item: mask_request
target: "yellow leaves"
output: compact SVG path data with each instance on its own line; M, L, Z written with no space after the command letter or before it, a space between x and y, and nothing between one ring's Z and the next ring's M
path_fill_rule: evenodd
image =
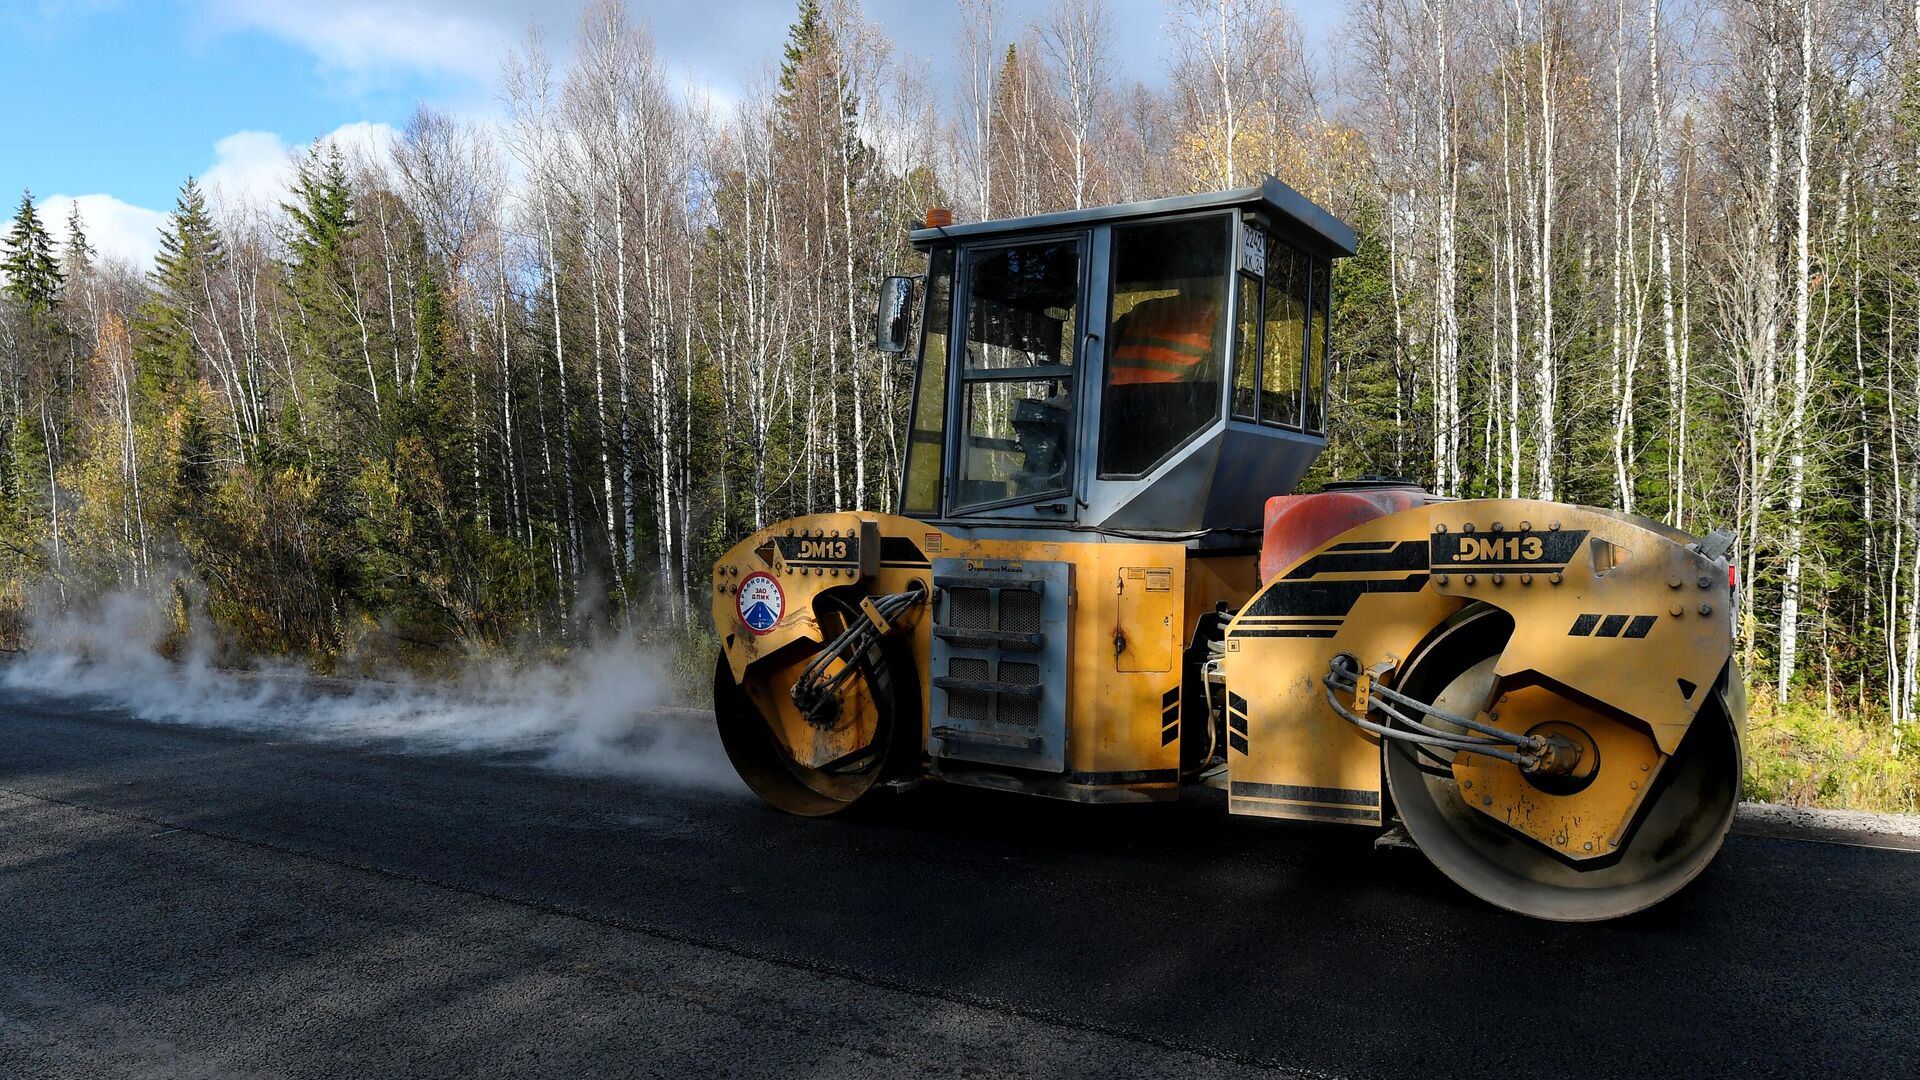
M130 334L124 322L113 310L109 309L102 314L96 334L94 352L96 357L110 364L125 365L130 369L132 361L132 346Z
M1235 126L1232 142L1235 178L1223 178L1228 146L1225 123L1215 117L1176 134L1174 141L1175 162L1191 193L1253 183L1269 173L1319 203L1337 203L1339 193L1350 190L1368 174L1370 161L1364 136L1353 127L1315 119L1291 121L1274 105L1255 105Z

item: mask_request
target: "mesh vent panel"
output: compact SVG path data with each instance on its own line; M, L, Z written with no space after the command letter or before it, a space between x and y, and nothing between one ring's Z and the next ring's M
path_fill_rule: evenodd
M1042 603L1043 597L1039 592L1007 590L1002 592L1000 599L1000 630L1019 633L1035 633L1041 629L1043 608Z
M989 718L989 695L983 692L951 690L947 692L948 698L947 714L951 719L975 722L986 722Z
M951 588L946 590L948 599L947 610L947 625L957 629L991 629L991 592L983 588Z
M999 701L999 713L998 720L1001 724L1032 729L1038 726L1039 718L1039 702L1031 699L1014 696L1002 696Z
M940 686L931 706L944 712L933 717L934 726L948 729L928 749L939 758L1053 772L1065 770L1065 655L1063 630L1071 598L1071 566L1058 562L986 563L960 559L934 559L939 600L934 608L933 671L939 682L1004 686L1005 691Z
M1000 682L1021 685L1038 685L1040 681L1040 669L1038 664L1009 661L1002 661L999 666Z

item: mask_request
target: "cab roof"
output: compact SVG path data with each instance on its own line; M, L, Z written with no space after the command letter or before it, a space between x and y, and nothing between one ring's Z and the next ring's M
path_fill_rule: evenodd
M925 249L947 240L966 240L1169 215L1212 209L1235 209L1264 215L1275 233L1300 248L1325 257L1351 256L1357 254L1357 235L1351 227L1280 180L1270 177L1258 186L1005 219L912 230L910 240L916 248Z

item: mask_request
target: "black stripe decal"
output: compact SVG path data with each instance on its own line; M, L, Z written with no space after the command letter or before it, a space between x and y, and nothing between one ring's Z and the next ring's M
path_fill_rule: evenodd
M1611 638L1618 636L1621 631L1627 623L1627 616L1619 614L1610 614L1602 621L1595 636Z
M1179 697L1179 687L1177 686L1165 692L1162 699L1163 705L1163 709L1171 708L1177 705Z
M1334 629L1292 629L1260 630L1250 629L1236 632L1228 636L1238 638L1333 638L1338 631Z
M1286 580L1274 582L1250 604L1246 614L1343 617L1348 615L1361 596L1373 592L1405 593L1419 591L1427 586L1428 573L1420 572L1397 577L1322 581Z
M887 536L881 538L880 551L882 565L894 564L929 567L930 563L924 553L914 541L905 537Z
M1310 786L1258 783L1234 781L1229 794L1275 799L1372 807L1381 805L1378 791Z
M1596 614L1582 614L1577 617L1568 633L1568 636L1589 636L1599 621L1600 616Z
M1242 755L1248 754L1248 744L1247 740L1243 735L1236 733L1231 733L1229 738L1230 746Z
M1332 807L1298 803L1282 803L1277 807L1284 810L1287 815L1333 821L1376 821L1379 816L1379 810L1350 807ZM1275 807L1270 803L1262 803L1263 807Z
M1179 779L1178 769L1160 769L1154 770L1116 771L1110 772L1076 772L1068 774L1066 778L1068 783L1080 785L1120 785L1173 782Z
M1378 552L1340 552L1333 550L1315 556L1286 574L1285 580L1292 581L1309 579L1323 573L1358 573L1365 572L1388 573L1399 571L1426 570L1428 566L1428 543L1422 539L1398 542L1390 550Z
M1170 744L1178 738L1178 725L1177 724L1164 728L1162 732L1162 747L1166 746Z
M1633 618L1624 633L1624 637L1634 639L1645 638L1657 621L1657 615L1640 615Z

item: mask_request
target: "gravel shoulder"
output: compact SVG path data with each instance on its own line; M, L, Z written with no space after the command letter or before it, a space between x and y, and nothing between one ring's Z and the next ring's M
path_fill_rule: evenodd
M1743 803L1736 812L1735 830L1750 835L1838 843L1920 852L1920 815L1880 813L1854 810L1801 807L1767 803Z

